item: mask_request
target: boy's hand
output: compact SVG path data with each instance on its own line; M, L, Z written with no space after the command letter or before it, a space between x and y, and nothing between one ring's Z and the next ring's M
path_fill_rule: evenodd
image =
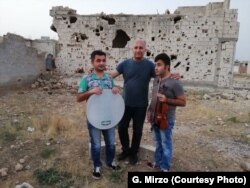
M166 96L162 94L158 93L157 92L157 96L160 102L166 102L167 100Z
M170 78L177 80L180 80L181 78L180 74L178 73L171 73Z
M92 94L94 94L98 95L102 94L102 89L100 87L96 87L90 90Z
M112 90L113 95L114 94L118 94L120 91L118 87L113 87Z

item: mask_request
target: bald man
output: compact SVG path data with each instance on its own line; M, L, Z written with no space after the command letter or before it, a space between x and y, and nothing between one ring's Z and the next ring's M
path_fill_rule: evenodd
M122 74L124 79L124 86L123 95L125 103L125 112L119 124L118 129L119 136L122 147L122 153L118 155L118 160L123 160L129 157L130 164L135 165L138 161L138 157L137 155L139 148L141 140L143 127L147 109L148 103L148 92L150 79L155 76L155 68L153 62L149 61L150 60L143 58L146 51L146 42L141 39L136 39L133 45L133 57L124 61L120 63L114 71L109 74L114 78ZM132 141L130 145L130 141L128 131L129 123L132 118L133 122L133 130Z

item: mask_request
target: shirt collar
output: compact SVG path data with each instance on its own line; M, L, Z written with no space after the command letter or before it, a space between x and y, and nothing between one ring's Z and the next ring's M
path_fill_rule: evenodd
M104 72L102 78L100 78L96 75L95 71L94 73L93 71L91 75L92 79L97 80L101 80L106 78L109 76L105 73Z

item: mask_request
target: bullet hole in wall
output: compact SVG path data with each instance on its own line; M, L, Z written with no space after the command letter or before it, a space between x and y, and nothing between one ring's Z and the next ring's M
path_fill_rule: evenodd
M180 66L181 62L180 61L178 62L177 63L174 67L174 68L178 68L176 67Z
M85 40L89 38L85 35L87 34L81 34L80 32L80 36L82 40Z
M56 27L52 24L50 27L51 30L55 32L57 32L57 31Z
M150 50L149 52L148 50L146 53L146 56L150 56L151 54Z
M78 33L73 33L71 36L71 40L75 41L76 42L80 42L88 39L88 38L86 34Z
M181 20L182 18L182 17L178 15L174 17L174 24L175 24Z
M84 67L80 67L78 68L73 72L78 73L84 73L85 72L83 68Z
M170 58L172 62L174 60L177 59L177 55L171 55Z
M202 33L208 33L208 29L202 29Z
M77 21L77 17L73 16L70 16L69 21L70 19L70 23L75 23Z
M128 41L130 41L130 38L127 34L127 33L122 30L117 30L116 33L116 35L114 39L113 40L112 44L112 48L124 48L127 44Z
M101 16L101 18L109 22L107 23L110 25L114 25L116 21L115 19L109 16Z

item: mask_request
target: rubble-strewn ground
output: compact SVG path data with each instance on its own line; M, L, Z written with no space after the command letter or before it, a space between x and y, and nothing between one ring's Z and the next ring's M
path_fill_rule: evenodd
M72 186L77 188L86 187L127 187L127 171L149 171L144 160L140 160L138 165L132 166L124 162L119 164L123 167L121 172L112 172L104 167L103 170L103 176L101 180L93 180L91 172L92 170L92 164L89 159L88 146L88 135L85 123L85 103L77 103L75 98L74 87L60 87L64 84L56 84L58 87L52 89L44 84L39 89L37 84L36 88L19 91L15 91L0 97L0 188L11 188L18 184L26 182L35 187L43 188L52 187L68 187ZM170 171L241 171L245 170L249 164L250 154L250 101L238 96L229 98L228 99L219 93L208 93L200 91L187 90L187 106L183 108L178 108L176 125L174 131L174 154L173 165ZM144 134L142 139L142 143L152 145L152 139L149 125L145 122ZM117 153L121 152L117 133Z

